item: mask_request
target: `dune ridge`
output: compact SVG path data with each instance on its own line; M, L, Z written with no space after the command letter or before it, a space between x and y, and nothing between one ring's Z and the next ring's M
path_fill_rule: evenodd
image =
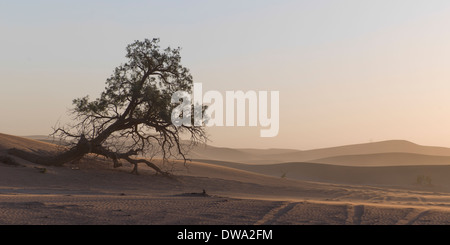
M391 166L374 167L348 166L303 162L294 162L271 164L246 164L234 162L206 160L188 162L186 166L180 163L172 166L174 178L155 176L153 170L143 166L138 176L129 174L133 166L128 165L115 169L110 162L103 159L87 158L77 163L66 164L60 167L39 165L12 157L20 166L13 166L0 163L0 224L198 224L295 225L340 224L344 225L387 224L401 225L414 224L450 224L450 194L449 183L445 180L449 170L449 166L441 165ZM59 146L31 139L0 134L0 154L5 155L7 149L13 147L35 151L55 151ZM417 173L431 177L431 183L417 183ZM259 154L254 149L240 150L241 154ZM266 154L281 153L276 149ZM284 154L293 154L291 150Z
M412 154L428 156L435 156L450 157L450 148L442 147L418 145L408 141L400 140L385 141L334 147L309 150L275 149L236 149L208 146L198 146L191 151L190 157L196 159L214 160L245 163L250 164L269 164L285 162L315 162L334 163L342 165L350 165L345 162L351 162L351 159L344 159L340 161L336 159L331 160L327 158L360 155L366 155L365 162L372 161L376 162L376 160L371 160L379 155L376 154L396 154L400 153L407 154ZM403 163L399 165L405 165L404 162L408 159L394 159ZM445 159L444 163L448 164L448 159ZM376 165L384 164L379 161ZM431 161L436 159L428 159ZM425 161L423 164L427 164Z
M424 146L403 140L390 140L378 142L367 143L317 149L307 150L283 149L259 149L218 147L209 145L201 144L195 146L189 150L188 157L192 159L197 159L223 161L250 164L272 164L292 162L305 162L324 163L349 166L381 166L414 165L443 165L450 164L450 148L433 146ZM25 138L51 143L55 140L46 136L36 135Z

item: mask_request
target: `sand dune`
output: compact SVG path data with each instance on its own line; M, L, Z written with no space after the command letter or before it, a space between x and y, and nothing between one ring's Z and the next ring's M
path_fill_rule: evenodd
M318 159L310 161L316 163L321 163L337 165L352 166L394 166L427 165L450 165L450 156L436 156L419 154L411 153L379 153L375 154L351 155L336 156L328 158Z
M309 162L351 166L388 166L411 165L443 165L450 164L450 148L418 145L407 141L399 140L386 141L343 146L302 151L291 149L237 149L200 144L191 149L188 155L189 158L194 159L211 160L252 164L271 164L291 162ZM35 135L25 137L27 138L50 143L55 140L46 136Z
M214 160L255 164L269 164L285 162L314 162L344 165L372 166L391 165L406 165L408 161L413 164L445 164L449 163L448 158L443 158L431 157L425 160L426 156L439 156L446 157L450 156L450 148L427 146L418 145L407 141L397 140L360 144L302 151L287 149L233 149L208 146L198 146L191 151L190 157L194 159ZM353 155L365 155L363 159L358 159ZM417 158L409 154L424 155ZM392 154L383 156L376 154L385 154L390 153ZM399 153L404 153L404 155L399 155ZM341 158L332 158L334 157L343 157Z
M174 164L174 178L155 176L153 170L142 166L139 176L129 174L131 165L113 170L111 162L100 159L86 159L77 164L67 164L61 167L41 166L13 157L21 166L13 166L0 163L0 224L248 224L252 225L305 224L450 224L450 196L449 183L446 179L450 168L446 166L353 167L300 162L265 165L252 165L229 162L191 162L186 165ZM57 146L39 141L0 134L0 154L5 154L6 149L13 147L35 151L54 151ZM431 184L417 184L416 174L431 176ZM240 151L244 154L258 154L251 149L250 152ZM47 168L44 174L37 168ZM202 195L203 189L208 194Z
M275 177L311 181L334 184L357 184L377 186L394 186L398 188L415 189L424 189L429 188L435 190L446 191L450 191L450 165L445 165L441 166L437 165L397 166L369 167L362 167L344 166L325 164L297 162L265 165L252 165L230 162L203 160L203 162L247 171ZM429 178L430 183L425 183L425 180L419 178Z
M40 140L36 140L10 135L0 133L0 152L4 152L8 149L13 148L17 148L25 150L34 151L52 151L57 150L57 146L53 144L49 143L43 142Z
M440 156L450 156L450 148L430 146L425 146L414 144L414 143L402 140L391 140L387 141L341 146L319 149L283 154L285 156L273 156L274 158L285 159L296 159L296 161L306 161L330 157L334 156L351 155L376 154L379 153L409 153Z

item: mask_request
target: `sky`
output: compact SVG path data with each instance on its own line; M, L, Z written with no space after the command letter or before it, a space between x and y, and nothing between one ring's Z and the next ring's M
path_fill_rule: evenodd
M182 64L190 69L195 82L202 83L204 91L279 91L279 132L276 137L260 138L261 127L207 127L212 145L228 147L310 149L395 139L407 140L418 144L450 147L450 55L450 0L380 0L374 1L342 0L212 1L202 0L178 1L97 1L14 1L2 0L0 6L0 132L22 136L49 134L57 123L64 123L71 120L67 113L74 99L88 95L94 99L103 91L106 79L111 75L114 68L125 62L125 46L136 40L160 38L162 47L181 47Z

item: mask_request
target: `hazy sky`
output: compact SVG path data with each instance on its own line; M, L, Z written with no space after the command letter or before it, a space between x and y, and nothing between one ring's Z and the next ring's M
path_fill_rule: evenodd
M190 69L196 82L203 83L204 90L280 90L280 132L275 138L259 138L260 128L245 127L221 128L208 128L213 145L236 147L262 147L306 149L393 139L404 139L420 144L450 146L450 0L385 0L363 1L359 0L259 1L180 1L34 1L18 1L0 1L0 132L17 135L48 134L57 121L65 122L72 99L88 95L94 98L100 94L114 68L124 62L125 46L135 40L160 37L162 46L182 47L182 63Z

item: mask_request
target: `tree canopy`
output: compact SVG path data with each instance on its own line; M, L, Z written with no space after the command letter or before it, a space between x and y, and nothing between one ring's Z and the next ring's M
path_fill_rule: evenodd
M158 155L165 161L172 157L187 160L181 137L186 136L190 145L207 139L203 126L189 125L175 126L171 120L171 112L177 105L171 102L172 95L178 91L192 92L193 78L188 69L181 64L180 48L173 49L169 47L162 50L159 45L159 39L146 39L142 41L136 41L126 47L126 54L127 62L115 68L112 75L107 79L105 89L98 98L92 100L87 96L73 100L74 107L71 111L74 117L74 123L56 128L53 135L73 144L68 150L56 156L49 157L33 156L17 149L12 150L13 154L26 158L30 158L42 164L59 165L82 158L85 155L91 153L113 159L115 167L121 166L119 160L125 160L135 165L133 172L137 173L138 163L144 163L151 167L159 173L168 174L148 159L139 159L133 156Z

